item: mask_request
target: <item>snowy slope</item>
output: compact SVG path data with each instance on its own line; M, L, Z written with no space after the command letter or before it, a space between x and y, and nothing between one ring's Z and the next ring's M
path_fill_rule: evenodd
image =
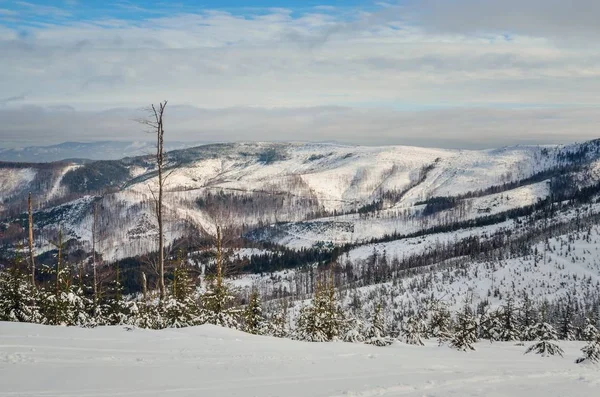
M0 396L70 396L85 397L118 396L416 396L524 396L531 397L594 396L600 388L599 367L573 364L581 344L577 342L564 342L565 357L542 358L535 355L523 355L525 347L501 342L476 344L477 351L464 353L430 343L423 347L396 344L382 348L361 344L339 343L312 343L256 336L213 326L204 326L175 330L154 331L137 329L129 331L116 327L90 329L55 327L16 323L0 323Z
M432 296L445 302L454 310L458 310L467 298L474 304L487 301L493 306L504 304L508 297L512 297L518 301L526 294L536 302L548 301L552 303L565 302L568 296L575 301L598 298L600 293L600 227L595 227L589 236L585 233L572 233L549 239L549 248L542 243L535 245L539 254L496 261L459 261L454 265L442 265L416 270L417 275L411 275L398 280L394 283L386 283L359 288L358 295L363 297L365 302L369 302L369 296L394 297L388 301L390 307L415 305ZM389 255L399 254L392 251ZM359 251L364 253L367 247Z
M0 197L0 203L33 181L36 175L36 170L31 168L24 168L20 169L11 170L8 172L0 172L0 183L2 194Z
M308 247L323 241L338 244L363 241L393 233L408 234L452 221L462 221L530 205L550 195L547 180L535 180L499 193L479 195L461 200L460 206L429 217L420 216L425 205L418 203L433 197L457 196L520 181L537 173L590 160L590 172L572 177L582 186L600 181L598 161L600 145L593 143L561 147L521 146L493 150L473 151L420 148L402 146L366 147L325 144L285 144L263 143L211 145L171 152L168 156L169 176L166 183L165 210L168 220L166 240L171 241L191 231L212 234L216 224L252 228L260 224L277 224L253 236L292 247ZM151 158L142 157L111 163L58 166L46 189L35 194L35 202L41 205L44 219L52 208L43 208L49 200L69 200L91 195L101 201L103 227L111 233L99 243L105 258L109 260L143 254L155 249L156 224L150 202L157 183ZM91 226L92 199L87 211L61 215L62 226L70 237L88 240ZM21 170L7 168L8 181L0 189L0 201L9 199L17 188L21 192L40 184ZM23 208L23 197L19 195L12 203L15 212ZM95 186L87 191L81 185ZM369 208L376 202L380 207Z

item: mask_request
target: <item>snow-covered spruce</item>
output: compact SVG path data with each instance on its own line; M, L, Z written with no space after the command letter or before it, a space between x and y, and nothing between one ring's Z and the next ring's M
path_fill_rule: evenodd
M365 343L381 347L389 345L393 343L393 339L389 336L386 329L384 317L382 311L382 307L379 303L375 308L371 319L371 323L366 332Z
M296 322L295 339L317 342L331 341L340 337L345 321L343 312L335 296L336 292L331 282L323 281L318 281L314 297L310 305L305 306L301 308Z
M243 323L242 330L248 333L260 335L266 335L270 333L270 329L263 313L259 294L257 290L253 289L250 295L249 301L243 312Z
M427 331L428 329L424 314L420 312L416 314L407 318L402 325L402 335L404 340L407 344L418 345L424 345L423 339L427 336Z
M532 352L542 355L543 357L557 355L562 356L564 352L555 342L558 338L557 332L553 326L543 321L536 324L532 329L531 336L539 342L533 344L526 350L525 354Z
M450 340L450 346L462 351L475 350L473 344L477 342L477 337L478 325L477 318L468 304L465 304L462 310L457 313L454 332Z
M32 286L30 280L15 266L7 271L0 272L0 321L27 322L41 322L41 316L38 305L38 293Z

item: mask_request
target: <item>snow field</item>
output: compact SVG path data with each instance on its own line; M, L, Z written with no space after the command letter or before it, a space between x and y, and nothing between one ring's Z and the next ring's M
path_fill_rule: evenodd
M397 342L387 348L338 342L328 343L312 343L250 335L238 331L206 325L192 328L155 331L136 329L128 331L121 327L102 327L91 329L56 327L18 323L0 323L0 396L89 397L112 396L389 396L525 396L529 397L596 396L600 387L599 366L574 364L582 344L578 342L560 342L566 356L543 358L533 354L523 355L527 346L516 346L512 343L478 342L474 352L461 352L429 342L423 347L407 345Z

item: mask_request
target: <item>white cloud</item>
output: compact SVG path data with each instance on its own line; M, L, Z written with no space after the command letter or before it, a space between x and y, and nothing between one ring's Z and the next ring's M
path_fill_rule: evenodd
M32 121L42 119L50 123L47 131L70 131L69 139L92 139L105 137L107 127L123 132L115 120L108 126L92 112L115 108L136 108L168 97L172 103L205 109L191 113L199 119L181 121L177 139L185 139L184 132L209 131L208 140L292 139L303 133L311 139L332 139L351 142L361 142L360 133L378 137L378 143L412 141L409 135L397 135L399 130L420 134L420 142L426 143L442 131L438 146L465 144L475 136L499 145L519 141L566 141L591 136L590 124L598 121L600 82L600 53L597 49L597 26L590 23L600 7L589 1L588 16L557 2L555 9L539 11L542 0L497 2L458 0L455 8L446 5L451 2L428 0L415 6L400 7L387 4L376 12L347 11L338 14L317 7L297 18L288 10L278 9L248 17L214 11L132 21L110 19L31 27L23 34L11 28L0 28L1 71L0 88L5 98L20 98L0 104L14 123L0 125L0 133L14 141L31 139L44 129ZM70 106L79 111L68 115L47 110L52 106ZM412 109L457 108L413 114ZM534 126L526 131L513 120L525 117L524 125ZM24 114L23 104L39 118ZM583 18L582 26L575 26L574 18ZM102 130L84 123L100 123ZM335 109L323 117L323 109ZM556 23L563 13L564 25ZM488 127L481 115L490 118Z

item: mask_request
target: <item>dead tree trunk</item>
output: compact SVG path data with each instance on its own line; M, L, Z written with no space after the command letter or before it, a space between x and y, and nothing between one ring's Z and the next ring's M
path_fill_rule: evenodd
M97 228L97 224L98 208L97 203L95 203L94 206L93 220L92 229L92 258L93 264L92 262L93 272L93 285L94 303L95 307L98 303L98 287L97 274L96 251Z
M158 253L159 255L157 267L160 299L164 301L166 294L164 276L164 256L165 252L164 241L163 197L163 191L165 179L164 170L164 125L163 121L165 109L167 105L167 101L158 103L158 107L153 104L150 109L150 119L140 121L145 125L149 126L152 130L151 133L155 133L157 141L155 158L156 162L158 177L158 192L156 194L151 190L155 206L155 210L158 226Z
M221 230L220 226L217 226L217 236L216 271L216 282L217 288L220 288L222 284L222 264L223 260L222 249L222 241Z
M31 192L29 192L28 199L28 237L29 251L29 255L31 270L31 282L34 289L36 288L35 273L35 263L33 245L33 222L32 203L32 199Z
M63 240L62 229L59 228L57 241L51 243L56 247L58 251L57 260L56 274L55 285L55 291L57 297L61 291L61 272L62 258Z

